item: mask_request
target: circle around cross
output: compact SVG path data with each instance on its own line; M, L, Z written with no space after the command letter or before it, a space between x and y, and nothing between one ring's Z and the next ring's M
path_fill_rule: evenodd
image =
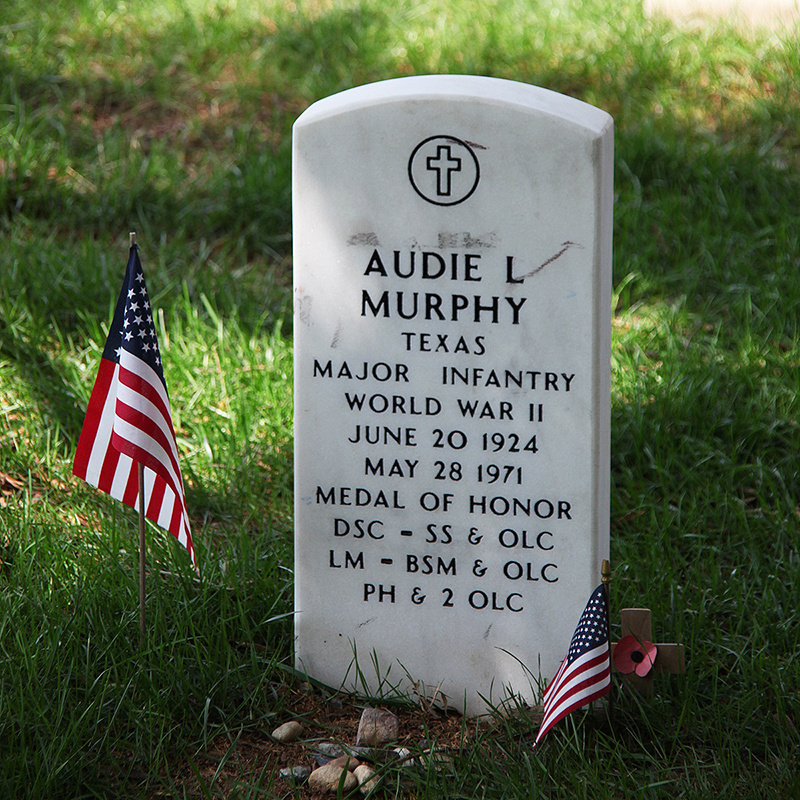
M428 202L441 206L452 206L462 203L474 193L480 178L480 166L476 155L472 148L463 140L447 135L438 135L424 139L412 151L408 164L408 173L411 184L418 195Z

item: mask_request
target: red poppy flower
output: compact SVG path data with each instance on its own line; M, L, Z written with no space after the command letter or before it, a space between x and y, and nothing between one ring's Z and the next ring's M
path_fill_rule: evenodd
M634 673L640 677L646 677L652 669L657 655L657 647L652 642L642 641L633 635L629 635L624 637L615 645L613 659L614 665L619 672L626 674Z

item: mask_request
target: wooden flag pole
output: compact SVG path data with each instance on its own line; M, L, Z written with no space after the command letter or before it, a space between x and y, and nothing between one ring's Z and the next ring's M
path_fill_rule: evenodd
M139 588L140 634L141 639L144 640L146 633L146 616L145 605L146 601L145 580L145 567L146 563L145 554L146 550L145 529L145 500L144 477L144 465L139 461L138 466L139 494Z
M610 592L611 570L609 559L604 559L601 566L601 577L605 595L607 614L607 627L609 667L609 671L611 674L613 652L612 647L610 631L610 618L611 614L610 605ZM614 726L613 683L609 688L608 699L608 714L609 722L613 732Z
M146 635L146 584L145 579L146 555L145 496L144 465L139 461L138 466L139 512L139 606L140 628L140 637L143 642ZM129 235L130 241L130 247L134 247L136 243L136 232L132 231Z

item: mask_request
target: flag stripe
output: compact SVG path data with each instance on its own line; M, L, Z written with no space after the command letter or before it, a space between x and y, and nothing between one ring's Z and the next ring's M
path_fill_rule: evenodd
M141 462L159 476L164 485L157 481L152 485L158 488L162 499L157 505L151 502L146 505L147 517L169 530L191 551L187 520L188 515L183 498L183 489L169 408L169 401L159 376L146 363L124 350L120 358L120 371L112 443L115 448Z
M122 401L118 401L116 407L116 418L112 438L112 442L115 448L141 462L147 467L163 477L174 487L179 483L180 479L176 472L176 465L173 461L168 443L164 440L163 433L153 422L151 418L139 410L126 405Z
M89 402L73 465L74 474L133 508L139 508L139 464L144 465L144 505L146 517L169 531L185 546L196 565L168 395L161 368L160 355L148 297L137 249L132 246L126 274Z
M559 721L575 710L605 695L610 689L610 668L607 601L605 588L601 585L594 591L585 608L571 641L567 655L543 693L544 711L542 722L534 744L534 749L546 733Z
M120 384L117 395L117 415L120 416L120 403L145 414L146 420L139 420L137 424L152 437L158 439L163 449L168 452L168 457L172 465L173 472L179 475L177 451L167 397L158 390L162 388L157 375L148 366L129 354L122 353L120 365Z
M174 437L169 406L169 400L157 374L146 364L124 351L120 359L120 385L117 395L118 400L125 402L125 397L139 398L147 403L153 417L153 421L163 426L168 437Z
M568 667L568 659L563 659L559 668L556 674L547 686L543 694L543 700L546 706L548 697L552 694L554 690L558 685L561 677Z
M575 710L589 704L596 698L603 696L608 683L605 679L609 677L607 672L599 682L596 680L589 680L582 682L578 688L568 696L564 697L555 708L552 709L550 713L552 718L551 726L570 713Z
M86 416L77 447L73 468L73 473L84 480L89 472L93 454L97 458L93 447L103 421L103 410L110 386L114 378L115 364L106 359L102 359L90 398Z
M117 473L116 483L118 483L121 488L111 492L112 496L122 500L125 504L138 510L139 483L138 466L128 455L121 455Z
M148 501L147 500L146 514L151 517L156 516L163 527L170 527L162 524L162 510L165 499L165 495L167 487L164 481L154 480Z
M572 669L568 675L562 678L562 684L557 693L551 695L551 700L545 704L545 712L548 716L555 715L559 718L563 717L562 711L566 706L572 711L577 701L578 707L589 702L586 698L595 692L598 686L602 687L610 675L607 653L597 653L590 662Z
M120 459L120 453L109 446L98 476L98 487L116 497L118 496L120 489L120 480L125 477L124 472L118 471L118 463ZM107 437L106 442L110 442L110 436Z
M166 479L175 491L182 487L173 430L160 395L153 390L153 385L143 380L144 371L148 368L144 364L142 376L124 368L120 370L121 379L115 411L114 443L117 448L140 461ZM134 387L142 392L130 391Z
M187 536L187 532L184 525L182 524L183 520L184 511L179 503L173 503L172 512L166 527L171 531L177 531L176 536L183 546L192 551L191 539Z
M588 652L568 665L566 669L560 670L559 681L556 691L550 692L545 707L550 707L565 691L569 691L570 682L576 676L592 676L607 666L607 647L603 645Z
M570 704L566 706L562 706L558 712L550 716L548 723L541 728L539 732L534 746L538 743L545 734L556 724L574 711L600 698L606 694L608 690L607 684L593 692L587 693Z
M167 498L167 492L174 496L180 490L180 475L172 473L169 455L157 440L146 436L136 435L142 433L140 428L126 419L118 416L111 439L113 447L134 459L143 463L147 469L153 471L163 484L162 497ZM159 513L147 511L147 517L160 524ZM142 422L142 418L136 411L131 411L133 419ZM159 481L151 482L151 487L157 485ZM131 439L139 439L137 444L132 443ZM152 488L149 489L148 496L152 496ZM139 507L135 502L133 507ZM121 405L117 403L118 410Z

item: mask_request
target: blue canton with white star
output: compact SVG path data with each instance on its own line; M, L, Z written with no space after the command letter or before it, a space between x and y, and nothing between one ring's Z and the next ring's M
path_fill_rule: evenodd
M103 357L118 363L123 348L148 364L164 383L163 371L150 302L140 261L138 255L138 249L135 244L131 249L123 287L116 306L110 332L104 350Z
M594 649L608 641L608 619L607 606L603 587L601 584L593 593L581 617L572 639L567 656L567 660L570 664L587 652Z

